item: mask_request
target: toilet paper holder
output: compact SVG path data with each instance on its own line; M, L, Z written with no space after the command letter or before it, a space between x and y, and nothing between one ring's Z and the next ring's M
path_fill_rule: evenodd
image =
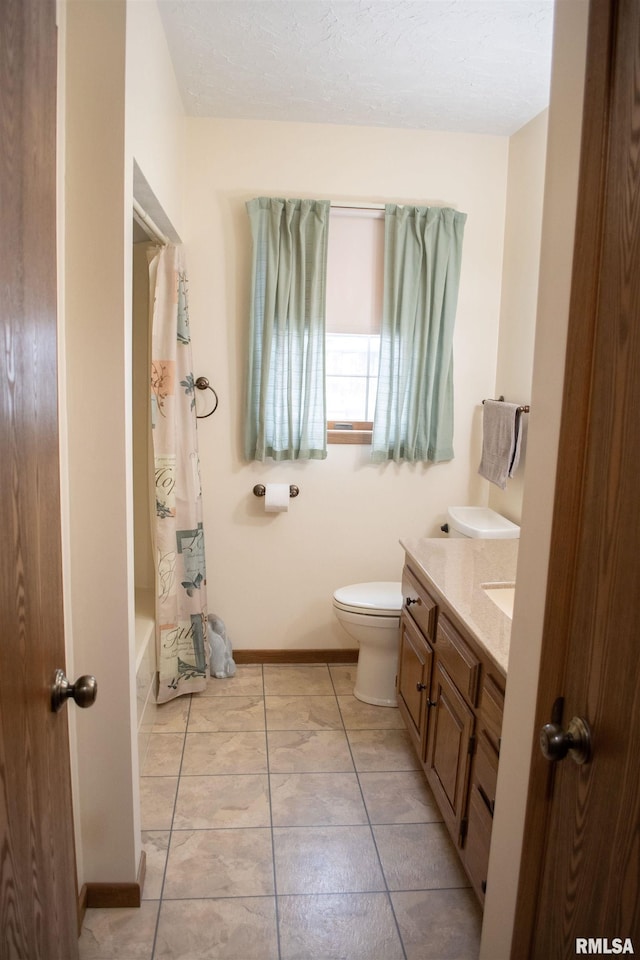
M266 493L266 488L264 484L256 484L253 488L253 494L257 497L264 497ZM299 489L297 485L291 484L289 487L289 494L290 498L298 497L299 493Z

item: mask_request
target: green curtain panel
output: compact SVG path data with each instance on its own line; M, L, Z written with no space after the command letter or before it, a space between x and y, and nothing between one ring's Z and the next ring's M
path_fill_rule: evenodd
M453 458L453 337L461 264L463 237L466 215L448 208L415 207L390 204L385 207L384 295L380 363L372 446L372 461L445 461Z
M252 287L247 405L245 425L245 455L248 460L326 459L325 341L326 263L330 202L307 199L289 200L262 197L247 202L253 243Z

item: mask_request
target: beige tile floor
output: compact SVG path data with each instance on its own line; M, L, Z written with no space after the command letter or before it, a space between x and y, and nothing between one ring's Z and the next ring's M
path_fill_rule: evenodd
M352 696L355 665L240 665L234 679L209 680L207 691L155 708L155 724L141 773L141 812L147 875L141 909L88 910L80 940L80 960L476 960L478 952L481 915L396 710L366 705Z

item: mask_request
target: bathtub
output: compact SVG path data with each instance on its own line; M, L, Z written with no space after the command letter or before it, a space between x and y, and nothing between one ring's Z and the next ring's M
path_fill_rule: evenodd
M153 589L135 589L135 647L137 711L137 726L140 770L142 768L147 751L155 707L155 703L152 691L154 675L156 667L155 646L155 598Z

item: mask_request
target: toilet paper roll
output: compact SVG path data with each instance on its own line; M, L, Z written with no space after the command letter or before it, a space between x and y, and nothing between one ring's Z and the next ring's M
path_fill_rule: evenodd
M289 484L279 483L267 483L265 490L265 512L272 513L286 512L289 508L290 494Z

